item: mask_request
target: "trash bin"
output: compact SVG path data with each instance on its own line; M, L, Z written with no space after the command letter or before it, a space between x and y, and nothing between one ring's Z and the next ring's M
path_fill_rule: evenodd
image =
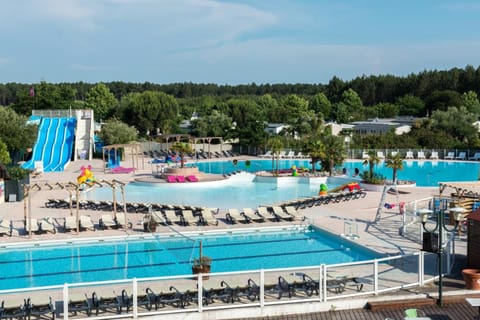
M81 150L80 155L80 159L82 160L86 160L87 152L86 150Z

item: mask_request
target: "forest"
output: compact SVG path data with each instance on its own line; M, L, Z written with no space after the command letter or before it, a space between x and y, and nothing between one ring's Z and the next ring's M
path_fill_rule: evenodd
M347 81L334 77L326 84L254 84L232 85L181 83L166 84L117 82L97 83L50 83L43 81L31 84L21 83L10 83L0 84L0 106L7 107L20 116L30 117L32 110L90 108L94 110L96 121L122 123L135 129L139 139L153 139L163 134L185 133L180 124L186 120L191 120L191 135L200 137L211 136L221 136L245 147L262 150L267 144L269 137L264 130L268 123L285 123L289 128L281 133L284 147L300 149L302 137L309 136L326 122L346 123L374 118L393 118L399 116L413 116L419 118L409 133L398 136L392 133L381 135L352 136L351 148L433 148L480 149L478 130L473 124L480 118L480 69L469 65L464 68L455 68L443 71L433 70L402 76L385 75L363 76Z

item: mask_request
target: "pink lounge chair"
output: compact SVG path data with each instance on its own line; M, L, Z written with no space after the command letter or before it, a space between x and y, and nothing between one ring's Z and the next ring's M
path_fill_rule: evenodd
M170 175L168 175L167 178L167 182L172 183L176 183L177 181L176 176Z
M185 183L186 181L185 177L183 175L180 175L176 176L176 178L177 182L181 183Z
M197 177L193 175L190 175L186 177L186 180L190 182L197 182L199 181Z

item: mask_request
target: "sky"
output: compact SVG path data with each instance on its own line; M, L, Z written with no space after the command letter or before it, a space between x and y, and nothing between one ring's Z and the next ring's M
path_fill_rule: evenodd
M362 76L391 74L401 76L428 70L446 70L480 65L480 0L214 0L0 0L0 83L77 82L81 81L90 83L120 81L141 83L148 82L163 84L181 82L228 84L318 83L325 84L335 76L346 81Z

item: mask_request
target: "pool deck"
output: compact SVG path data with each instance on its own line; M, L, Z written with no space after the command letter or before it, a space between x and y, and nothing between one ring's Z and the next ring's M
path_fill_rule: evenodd
M344 233L346 225L354 224L357 236L353 241L368 247L379 252L393 255L414 252L421 248L420 244L398 234L402 224L402 216L398 210L398 206L383 213L380 221L374 222L381 196L381 192L368 191L365 198L301 209L301 211L312 224L338 235ZM138 213L128 213L128 219L132 222L133 228L128 230L116 229L75 232L62 232L64 218L70 214L70 209L45 208L45 203L49 198L64 199L69 197L69 192L58 188L49 191L47 187L42 187L41 191L32 191L30 199L31 213L33 218L52 217L58 230L56 234L48 233L27 235L24 231L24 210L25 202L9 202L0 204L0 219L9 219L13 221L14 229L12 237L4 236L0 238L0 244L39 241L58 239L72 239L140 234L145 234L142 223L144 214ZM144 168L133 173L121 174L104 173L102 160L72 162L65 172L57 173L44 173L39 176L31 178L31 185L36 183L41 186L47 183L53 185L57 182L74 182L80 173L81 167L91 165L93 174L98 181L104 180L108 181L115 180L127 183L139 178L146 179L157 179L152 177L152 167L145 158ZM291 225L293 222L271 222L230 225L225 218L226 211L222 209L217 217L220 221L219 226L175 226L176 231L228 230L240 228L256 228L265 226L284 225ZM438 193L438 188L408 187L410 193L397 195L386 194L385 202L390 203L408 202L433 196ZM107 213L103 211L87 210L81 209L80 214L91 216L93 221L97 226L101 215ZM456 243L456 254L466 254L466 240L461 238ZM169 233L171 227L159 226L156 233ZM445 290L457 290L459 294L465 294L466 290L446 286ZM220 175L206 177L212 180L226 178ZM128 168L129 161L121 164ZM435 293L436 287L430 288ZM305 223L298 221L294 223Z

